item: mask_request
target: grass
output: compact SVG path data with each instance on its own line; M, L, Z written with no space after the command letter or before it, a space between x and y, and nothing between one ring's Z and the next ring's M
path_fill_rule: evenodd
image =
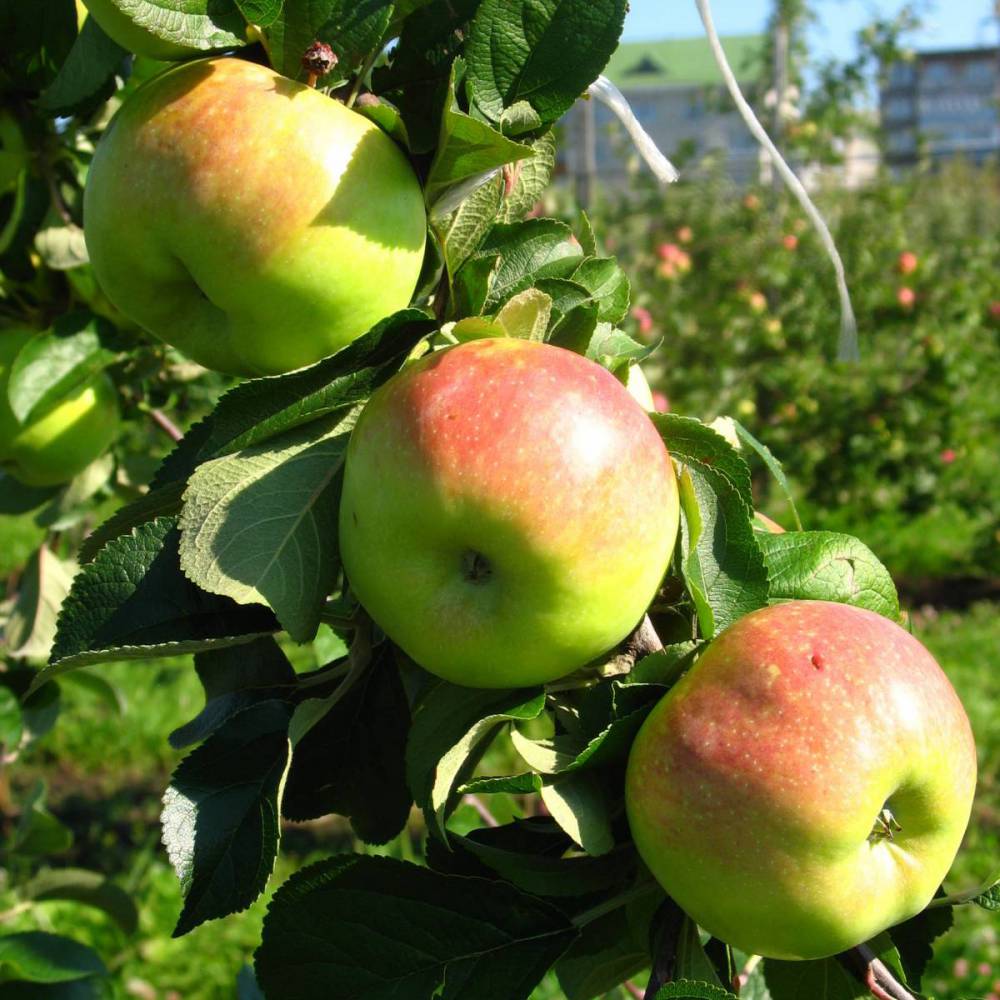
M94 945L114 972L113 995L200 1000L234 995L234 979L259 942L266 896L243 913L206 924L178 941L170 936L181 905L180 887L159 843L158 814L160 795L181 755L168 746L165 735L195 714L202 705L201 689L188 657L171 660L112 664L90 669L116 686L126 706L122 717L84 688L64 684L62 717L50 735L17 767L16 786L24 787L40 774L49 781L51 809L74 827L78 846L55 863L87 865L107 873L132 893L142 914L139 933L129 940L101 914L70 904L48 903L4 925L5 932L36 927L69 934ZM995 606L984 602L963 612L919 612L914 619L915 633L930 647L948 673L968 708L979 746L981 781L970 831L948 883L955 889L976 884L997 873L1000 850L1000 716L1000 674L992 665L1000 641L1000 625ZM941 945L925 979L925 989L941 1000L987 995L1000 967L1000 944L991 915L971 906L956 912L956 929ZM316 852L316 839L297 830L285 840L295 854L280 857L271 889ZM534 994L536 1000L559 1000L561 994L551 975ZM342 831L321 845L325 851L347 847ZM308 661L308 650L300 650L295 659ZM10 904L0 895L0 910Z

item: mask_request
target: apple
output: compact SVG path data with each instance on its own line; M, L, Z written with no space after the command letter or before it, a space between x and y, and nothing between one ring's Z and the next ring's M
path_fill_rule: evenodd
M199 47L172 42L160 37L138 23L124 11L130 6L142 6L135 0L83 0L83 5L105 33L127 51L154 59L170 61L185 59L204 54L213 48L232 48L229 33L221 34L218 44L213 45L210 39L205 46ZM168 23L172 20L176 24L180 15L165 10L161 16ZM187 13L187 17L197 17L197 13Z
M923 910L948 872L968 823L976 780L976 753L969 722L954 689L927 650L900 626L870 611L831 602L793 601L750 613L716 638L693 667L651 712L633 743L626 775L626 811L639 854L668 894L707 932L746 952L782 959L818 959L846 950Z
M106 295L126 316L208 368L240 375L276 374L307 365L330 355L409 302L419 275L425 244L426 222L420 185L399 147L371 122L323 94L257 65L233 57L184 63L150 80L125 102L99 143L86 185L83 223L92 265Z
M19 422L10 408L7 392L11 366L20 350L38 331L18 328L11 330L0 330L0 467L23 484L36 487L55 486L69 481L109 448L119 432L119 410L114 385L103 373L88 381L26 423Z
M378 625L417 663L440 678L472 687L509 688L542 683L570 673L617 645L638 624L666 571L678 530L678 492L670 457L647 415L613 374L576 353L547 344L514 339L482 339L439 351L404 369L371 397L354 430L347 454L340 515L340 541L343 564L353 592Z

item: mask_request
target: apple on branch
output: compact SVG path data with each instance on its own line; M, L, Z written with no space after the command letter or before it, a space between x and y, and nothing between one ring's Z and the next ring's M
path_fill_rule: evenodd
M88 380L59 401L22 423L17 420L8 400L8 384L12 365L19 352L38 331L24 328L0 330L0 467L25 485L41 487L58 485L69 481L104 453L118 436L120 423L117 395L111 381L103 372Z
M634 741L626 776L626 809L638 852L668 894L709 933L746 952L782 959L813 959L844 952L926 908L955 857L969 819L976 779L976 752L968 720L954 689L927 650L900 626L870 611L832 602L792 601L750 613L716 638L695 665L653 710Z
M340 549L350 587L377 624L423 668L449 681L476 687L509 688L540 683L568 674L615 646L636 627L664 576L675 543L679 514L677 486L668 452L648 416L616 377L599 365L563 348L516 339L483 339L439 351L411 365L375 393L361 415L349 445L340 515Z
M402 152L389 137L369 121L328 96L256 64L232 57L187 62L150 80L125 102L98 145L85 190L84 229L94 272L107 297L126 316L208 368L240 375L276 374L311 364L333 353L409 302L421 270L427 224L420 185Z

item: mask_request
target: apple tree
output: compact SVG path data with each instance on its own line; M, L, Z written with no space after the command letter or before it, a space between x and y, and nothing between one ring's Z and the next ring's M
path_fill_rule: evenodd
M228 388L109 517L85 536L40 668L9 703L15 716L74 676L99 676L99 664L193 654L206 706L168 739L186 753L163 796L163 842L185 893L175 935L245 909L267 888L285 824L339 813L372 851L334 854L296 873L273 894L253 970L265 997L527 998L546 976L571 1000L600 996L623 984L650 998L916 998L933 945L963 903L998 908L997 885L949 893L940 886L969 818L976 757L962 709L939 669L905 629L893 582L874 554L852 536L803 530L789 493L790 532L771 529L755 515L748 456L757 455L787 491L779 460L736 421L643 412L640 364L655 349L626 335L630 282L583 214L569 224L534 212L555 168L555 124L597 79L620 38L626 0L219 0L88 0L81 28L71 1L46 0L42 19L4 3L0 24L13 41L0 66L15 118L39 132L32 166L18 173L6 238L4 317L37 331L11 360L7 399L18 427L111 372L119 404L170 430L167 403L198 412L199 392ZM286 652L323 634L328 654L319 670L296 673ZM210 375L188 388L181 353L226 374L264 375L235 384ZM378 856L395 839L420 840L423 864ZM120 444L99 487L110 496L128 454ZM770 934L792 912L810 929ZM895 758L919 762L920 783Z

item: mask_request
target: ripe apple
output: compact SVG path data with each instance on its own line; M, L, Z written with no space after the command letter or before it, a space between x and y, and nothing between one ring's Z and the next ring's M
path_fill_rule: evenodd
M709 933L746 952L782 959L820 958L846 950L923 910L951 866L969 819L976 777L976 753L968 719L950 683L926 649L898 625L872 612L833 602L794 601L750 613L715 639L692 669L655 707L633 743L626 776L626 809L638 852L666 891Z
M342 561L352 589L377 624L422 667L447 680L475 687L510 688L540 683L568 674L613 647L639 623L667 568L678 530L678 490L669 455L652 423L618 379L595 363L560 347L514 339L482 339L434 353L409 366L374 394L357 423L348 450L340 515Z
M69 481L110 447L119 431L119 413L115 389L105 374L98 375L40 414L34 415L28 423L19 423L11 409L7 394L11 365L22 347L37 333L33 329L0 330L0 466L17 480L29 486L53 486Z
M161 38L133 20L122 8L137 5L135 0L118 3L113 0L82 0L89 13L108 36L129 52L159 60L179 60L202 54L212 49L232 48L230 33L220 33L218 44L212 45L210 40L203 48L172 42ZM162 15L177 24L179 15L166 11ZM197 14L187 14L188 17L197 17Z
M128 317L207 367L240 375L275 374L310 364L333 353L409 302L421 268L426 227L421 189L410 166L394 142L368 120L321 93L236 57L184 63L152 79L125 102L98 146L85 190L85 235L95 273L110 301Z

